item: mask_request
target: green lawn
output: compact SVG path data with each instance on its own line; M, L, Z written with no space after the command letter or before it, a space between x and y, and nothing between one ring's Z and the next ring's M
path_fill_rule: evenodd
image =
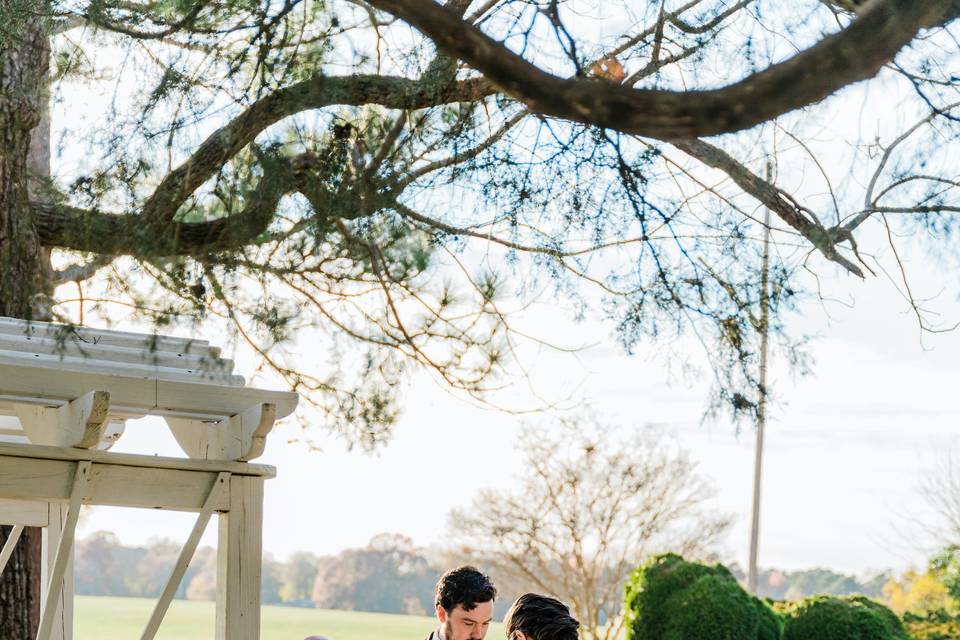
M335 640L423 640L435 625L434 619L426 617L266 606L262 611L262 640L301 640L310 635L323 635ZM140 637L155 603L149 599L93 597L77 596L75 608L75 640L131 640ZM214 603L178 601L173 603L157 636L157 640L211 640L214 636ZM504 635L500 624L492 626L487 636L489 640L501 640Z

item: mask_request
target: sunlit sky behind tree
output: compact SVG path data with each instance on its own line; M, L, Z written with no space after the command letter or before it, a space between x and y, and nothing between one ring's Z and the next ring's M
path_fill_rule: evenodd
M797 379L779 354L775 356L772 389L775 399L768 434L760 564L790 569L820 566L854 572L922 563L935 542L918 533L932 518L918 491L927 469L954 441L960 410L955 403L960 334L921 335L915 318L899 293L894 264L878 229L865 229L860 251L873 254L891 270L861 280L817 261L824 301L807 297L785 325L792 338L810 335L811 376ZM443 543L449 509L466 506L479 487L508 486L520 463L511 443L523 419L549 425L549 414L518 416L493 411L453 396L425 372L411 376L403 396L402 414L390 441L373 454L345 450L342 440L319 430L305 432L293 424L275 430L262 461L279 467L279 477L267 484L264 550L282 557L298 549L324 554L361 545L379 532L405 533L422 545ZM735 515L736 524L719 555L745 566L754 437L748 423L733 424L724 416L702 421L713 381L703 348L692 336L660 345L641 340L633 356L626 356L595 304L583 322L573 323L574 305L545 286L535 305L513 317L514 328L562 347L588 347L569 355L527 342L521 363L529 370L529 379L514 371L508 389L494 400L516 408L557 401L566 406L586 401L606 420L634 426L657 425L670 432L689 450L718 488L717 508ZM786 116L791 131L803 130L827 173L861 180L870 171L854 165L857 155L840 140L888 133L861 130L882 109L881 125L896 131L918 115L887 108L897 96L879 84L849 88L813 116ZM743 161L759 172L769 144L783 145L785 161L777 168L777 181L810 206L829 210L830 197L815 168L789 140L769 127L738 138ZM929 299L930 320L949 327L960 318L955 292L956 278L916 242L903 245L917 299ZM190 517L97 508L84 522L84 532L110 528L126 543L142 543L153 537L186 538ZM80 129L137 86L120 82L118 93L59 94L53 120ZM178 455L176 445L159 420L131 423L118 449ZM67 178L83 163L85 149L54 131L63 153L55 158L55 171ZM524 264L505 266L501 252L491 250L486 259L507 277L501 292L508 306L523 307L524 301L511 299ZM290 350L307 363L323 362L330 352L321 335L304 333ZM241 373L251 372L256 364L242 349L236 354ZM442 208L454 196L442 191L424 197ZM204 338L223 343L217 324L208 321ZM589 29L620 28L598 19ZM72 298L76 291L66 286L61 297ZM471 249L470 257L481 256L483 246ZM106 312L120 318L124 311L116 308ZM705 70L723 77L727 69ZM215 543L212 526L205 542Z
M833 283L855 295L855 306L807 304L795 325L820 335L812 341L813 375L798 379L780 364L772 377L776 401L768 431L760 565L791 569L820 566L856 573L922 563L936 541L925 535L934 518L920 491L925 475L948 448L960 446L956 430L960 415L956 399L960 341L955 333L923 336L890 284L876 278L857 285L842 277ZM265 551L283 557L298 549L324 554L362 545L377 532L401 532L423 545L443 543L449 508L466 506L477 488L508 486L520 468L512 443L522 420L540 421L549 429L549 416L513 416L474 407L452 396L425 375L411 379L403 413L391 443L373 455L346 451L340 439L308 434L321 449L313 452L304 442L308 435L292 424L274 432L262 462L278 465L279 475L266 488ZM700 376L685 376L653 350L643 349L633 357L625 356L600 323L560 321L552 303L528 311L523 323L561 341L596 345L574 356L543 352L531 371L532 386L562 396L587 398L608 420L625 425L661 425L686 446L718 489L717 508L735 515L736 523L720 552L724 558L745 565L754 435L748 427L737 428L725 420L702 422L709 372L701 367ZM186 538L190 516L98 508L85 520L83 532L111 529L127 544L141 544L154 537ZM117 450L145 450L177 456L177 447L161 423L150 419L132 424ZM960 317L960 306L941 296L935 305L947 317ZM309 337L303 338L299 347L305 358L313 351ZM684 346L694 364L700 357L697 344ZM204 541L215 545L212 527ZM926 281L937 282L932 269Z

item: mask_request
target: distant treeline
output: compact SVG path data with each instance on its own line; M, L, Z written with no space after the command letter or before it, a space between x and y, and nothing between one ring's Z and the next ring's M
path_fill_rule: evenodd
M877 573L867 578L862 579L821 568L789 572L772 569L763 570L758 576L757 594L762 598L770 598L776 600L799 600L816 594L834 595L838 596L860 594L879 600L883 598L883 585L892 577L890 572ZM737 565L732 565L731 570L741 583L746 583L746 575Z
M346 550L333 556L319 556L305 552L294 553L285 563L266 556L263 565L263 603L317 608L429 615L433 609L433 588L441 572L452 560L439 553L415 547L410 539L399 535L383 534L374 538L365 547ZM80 595L159 597L182 546L169 541L159 541L144 547L123 546L113 533L99 532L79 541L75 560L76 590ZM845 595L857 593L879 598L887 573L865 581L825 569L792 572L765 570L759 580L759 595L776 599L796 599L815 594ZM178 599L215 600L216 550L203 546L197 552L176 594ZM504 593L497 610L501 616L512 594Z

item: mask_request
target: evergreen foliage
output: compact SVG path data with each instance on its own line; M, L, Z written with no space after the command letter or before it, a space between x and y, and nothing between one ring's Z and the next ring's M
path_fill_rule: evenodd
M730 571L720 564L708 565L687 561L675 554L667 554L653 559L632 574L625 587L625 606L628 618L628 640L696 640L708 638L720 640L775 640L779 638L781 625L778 615L765 603L748 594L738 583Z
M890 609L875 601L862 596L837 597L829 596L817 596L784 606L785 618L783 640L909 640L901 621Z

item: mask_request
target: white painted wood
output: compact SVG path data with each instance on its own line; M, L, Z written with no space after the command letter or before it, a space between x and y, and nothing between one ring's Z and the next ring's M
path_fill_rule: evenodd
M0 364L14 365L21 364L38 367L83 373L92 371L103 374L122 376L159 378L197 384L219 384L231 386L243 386L245 382L242 376L219 373L215 371L173 368L153 365L90 359L83 357L61 356L0 350Z
M93 469L83 501L86 504L161 509L194 512L200 511L218 472L189 471L105 464L96 464ZM0 456L0 498L28 501L64 502L70 499L73 472L76 462L20 458ZM225 497L216 505L216 509L227 509L228 505Z
M12 416L8 416L0 415L0 437L9 436L18 436L22 435L22 430L20 426L19 420Z
M247 461L259 457L264 451L267 436L275 424L277 412L276 405L269 403L260 403L237 415L219 422L202 421L171 417L166 418L169 428L180 446L189 457L199 459L226 460L238 460Z
M22 444L33 444L20 424L20 420L13 416L6 416L0 415L0 442ZM96 445L96 449L103 451L109 450L119 439L125 431L126 425L126 420L111 415L103 428L99 443ZM17 413L28 410L32 407L50 409L66 406L67 402L52 407L41 404L24 404L19 406L9 405L10 413ZM0 406L0 414L5 408Z
M53 407L63 406L68 400L47 398L32 396L8 396L0 395L0 430L17 431L22 431L19 421L16 417L16 407L20 404ZM127 407L119 407L111 402L111 420L122 421L142 418L147 414L143 411Z
M126 420L110 420L106 425L104 429L99 442L96 447L97 450L104 451L108 451L122 436L125 432L126 424Z
M48 595L48 587L54 567L56 555L68 516L69 505L65 503L39 503L46 508L49 525L42 529L41 596L41 612L45 608ZM54 601L56 606L50 640L71 640L73 635L73 601L74 579L74 561L72 552L64 570L63 587L58 598Z
M66 521L63 527L46 588L46 597L42 607L40 625L36 640L51 640L55 621L58 617L62 620L63 614L58 615L58 610L62 609L64 593L64 579L72 553L77 521L85 491L91 475L91 463L87 461L76 462L76 470L72 484ZM73 601L71 597L64 600Z
M91 361L103 360L173 368L209 370L219 372L230 372L234 365L232 360L220 358L212 354L210 348L191 351L173 351L153 349L146 346L136 348L88 342L77 339L69 339L64 341L43 337L13 335L0 333L0 350L39 354L85 358Z
M12 318L0 317L0 333L20 337L41 337L60 341L78 340L91 345L100 345L119 346L152 350L200 352L204 350L219 356L219 348L210 346L208 341L190 338L180 338L169 336L64 325L56 323L32 322Z
M277 414L276 418L280 419L289 415L295 410L299 397L296 393L256 389L247 387L230 387L207 385L188 384L160 379L157 383L157 408L161 410L181 410L200 409L212 412L218 411L227 416L234 416L260 403L270 403L276 405Z
M107 425L110 408L110 394L105 391L91 391L66 404L54 408L35 405L16 405L16 412L22 428L32 444L68 447L89 448L96 446L100 443Z
M296 393L190 382L173 381L151 378L111 375L89 371L74 371L53 366L28 366L24 364L8 364L0 361L0 400L7 403L57 404L80 397L93 389L109 392L114 409L119 413L134 413L164 415L214 416L218 419L239 414L258 403L268 402L277 405L277 419L283 418L293 412L299 399Z
M293 413L299 397L294 393L246 388L242 377L232 374L233 363L205 341L0 319L0 519L13 520L15 525L44 525L40 640L72 640L73 600L72 554L78 514L82 504L100 504L200 512L196 523L144 633L144 640L153 640L212 513L219 512L218 589L216 636L218 640L259 640L263 480L276 474L272 467L244 462L262 454L266 437L277 420ZM123 420L148 415L164 416L191 460L103 452L123 433Z
M260 593L261 583L263 482L261 478L233 476L230 482L230 511L220 516L218 551L218 579L215 640L260 640Z
M46 527L49 523L49 519L47 505L39 502L18 500L0 499L0 524L9 525L21 525L33 527Z
M183 547L170 577L155 607L145 630L141 636L141 640L153 640L160 625L181 582L216 506L228 489L230 477L230 473L224 472L219 474L210 491L191 533Z
M122 453L106 452L68 448L0 443L0 457L8 458L27 458L45 461L63 461L74 462L84 460L90 461L99 466L118 466L153 469L168 469L217 473L221 471L229 471L235 475L244 475L266 477L275 477L277 469L268 465L227 461L212 461ZM0 462L0 473L8 462Z
M4 545L0 551L0 574L1 576L24 530L24 525L15 525L12 529Z

